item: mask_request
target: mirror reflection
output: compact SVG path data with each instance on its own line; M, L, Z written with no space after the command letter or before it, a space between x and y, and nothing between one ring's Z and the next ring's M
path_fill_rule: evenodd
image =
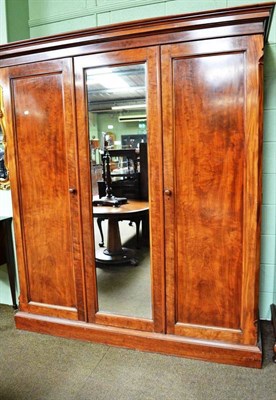
M5 139L4 120L4 116L3 95L3 91L1 87L0 88L0 189L5 190L10 189L9 175L8 172L6 162L6 143Z
M89 121L89 134L92 190L93 196L93 211L96 267L99 312L152 319L151 300L151 284L149 230L147 140L146 77L146 64L134 64L110 67L92 68L86 71L87 96Z

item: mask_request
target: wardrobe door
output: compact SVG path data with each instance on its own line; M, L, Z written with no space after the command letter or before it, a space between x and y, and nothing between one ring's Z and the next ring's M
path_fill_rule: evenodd
M261 109L260 97L261 81L259 70L263 44L261 36L221 39L166 46L162 49L162 75L165 177L167 303L167 332L179 335L248 344L257 344L256 325L258 300L259 248L259 211L260 205Z
M159 73L159 49L154 47L136 50L126 50L79 57L75 58L75 71L78 130L81 179L82 217L84 232L84 249L89 320L98 324L131 328L136 330L164 332L164 269L162 180L162 148ZM117 207L96 205L92 208L92 203L106 194L100 192L103 169L102 155L112 151L125 152L134 152L137 157L137 166L125 156L112 159L110 166L113 189L111 193L118 197L126 197L128 203ZM142 222L142 230L137 244L136 223L139 219L141 203L145 210L145 216ZM138 177L140 189L131 194L130 188L135 182ZM103 248L100 243L99 224L103 229ZM134 213L129 217L123 211L131 208ZM128 260L128 251L135 256ZM149 240L146 233L149 223ZM121 186L121 192L116 191Z
M20 298L20 310L52 316L74 319L84 319L84 309L81 262L77 163L76 156L76 136L74 118L74 107L72 67L72 61L68 59L24 65L7 69L5 83L11 88L6 91L7 126L9 141L8 146L13 195L13 200L21 291ZM11 98L7 97L10 90Z

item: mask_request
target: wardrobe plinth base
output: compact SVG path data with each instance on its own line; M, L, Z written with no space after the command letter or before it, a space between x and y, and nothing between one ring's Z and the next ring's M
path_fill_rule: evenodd
M119 328L83 322L38 315L22 312L18 312L15 317L16 327L23 330L52 335L67 338L76 339L136 350L159 353L200 360L232 365L255 368L261 368L262 364L262 353L259 346L234 344L223 342L182 337L173 335L138 331L130 329Z

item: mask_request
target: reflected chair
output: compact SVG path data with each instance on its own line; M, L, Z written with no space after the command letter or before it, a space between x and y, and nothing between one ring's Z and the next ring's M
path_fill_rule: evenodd
M111 187L113 195L119 198L126 198L130 200L148 200L148 173L147 150L147 143L140 143L139 153L134 149L128 149L108 150L111 162ZM146 243L148 239L148 219L138 217L136 218L132 218L129 223L130 227L134 222L136 226L136 245L138 249L141 245L139 235L141 222L143 230L142 228L143 243ZM98 190L100 199L106 195L106 186L105 182L106 176L106 172L105 157L102 157L103 169L103 180L98 181ZM97 222L101 238L100 247L104 247L104 237L102 227L102 223L106 218L97 218Z

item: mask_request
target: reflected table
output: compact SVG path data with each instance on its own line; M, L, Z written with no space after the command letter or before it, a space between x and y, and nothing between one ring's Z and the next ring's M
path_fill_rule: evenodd
M143 231L147 230L149 210L149 205L147 201L129 200L127 204L124 204L118 207L102 206L93 206L93 218L108 219L107 247L103 249L99 249L96 253L96 263L111 265L116 264L129 263L132 265L137 265L137 260L135 256L135 251L131 249L122 246L121 241L119 226L118 222L125 220L134 221L139 229L140 221L142 222L142 227ZM143 235L148 233L143 232Z

